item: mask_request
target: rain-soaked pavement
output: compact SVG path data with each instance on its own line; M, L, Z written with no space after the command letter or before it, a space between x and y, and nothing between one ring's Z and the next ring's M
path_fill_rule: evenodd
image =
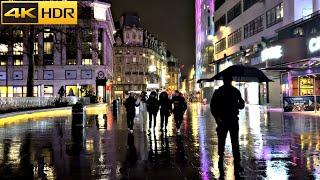
M71 131L71 110L59 110L5 118L0 119L0 175L1 179L116 179L215 179L219 177L217 165L217 139L215 131L215 124L208 107L198 104L190 104L184 120L181 138L176 136L172 119L169 120L169 130L166 136L161 134L158 129L149 136L143 130L147 123L143 124L141 113L136 120L134 135L129 135L126 126L125 116L122 112L117 119L113 118L108 108L104 105L88 108L86 117L87 125L82 131ZM245 170L244 179L273 179L277 180L290 179L320 179L320 160L319 156L320 142L320 117L300 114L284 114L278 109L268 109L258 106L250 106L240 113L240 142L242 158L242 164ZM226 179L233 179L233 169L230 140L227 143L225 166L226 170Z

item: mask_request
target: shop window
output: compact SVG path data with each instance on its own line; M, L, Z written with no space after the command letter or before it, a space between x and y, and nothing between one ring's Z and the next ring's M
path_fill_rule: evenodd
M44 97L53 97L54 95L53 86L51 85L44 85Z
M21 30L13 30L13 36L17 38L22 38L23 36L23 31Z
M239 28L239 29L235 31L229 35L228 36L228 47L232 47L232 46L241 42L242 38L241 39L242 35L241 28Z
M92 59L82 59L82 65L92 65Z
M90 42L85 42L83 43L82 44L82 54L86 54L84 55L88 54L92 54L92 43Z
M215 12L217 10L224 4L226 0L216 0L215 3Z
M68 85L70 86L66 86L66 95L69 96L77 96L78 94L78 89L76 85Z
M23 97L23 86L13 86L13 97Z
M282 21L283 19L283 3L278 4L276 7L275 7L271 9L266 12L266 24L267 28L268 28Z

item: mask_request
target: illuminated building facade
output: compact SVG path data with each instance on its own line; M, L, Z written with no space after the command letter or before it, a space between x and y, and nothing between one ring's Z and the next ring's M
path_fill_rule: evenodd
M115 35L116 40L114 54L114 64L113 66L114 70L112 91L114 99L118 97L123 98L126 91L134 91L138 92L143 91L161 89L166 89L167 85L167 74L168 68L166 43L161 41L142 27L141 24L140 19L137 13L127 12L129 13L124 13L120 19L119 25L119 29Z
M195 0L195 28L196 36L195 34L196 40L196 54L195 75L196 79L207 78L213 75L214 71L213 67L208 65L213 61L213 48L214 26L214 21L213 17L214 13L214 0ZM199 86L199 84L195 83L195 91L201 90L198 88L201 87L202 93L203 98L210 98L213 89L210 83L206 83Z
M108 90L108 81L111 81L112 75L112 62L114 38L113 34L115 30L110 8L112 6L105 0L103 1L83 1L78 3L79 8L78 17L78 25L74 26L43 26L35 27L37 32L34 41L34 59L35 63L34 80L34 96L45 97L50 97L57 96L61 87L64 87L66 96L84 96L84 89L89 89L101 99L107 102L111 94ZM9 31L1 30L0 55L0 97L22 97L26 96L26 88L28 72L28 60L26 50L28 43L26 35L29 31L25 26L15 26ZM2 28L7 28L8 26Z
M319 0L267 0L263 1L257 0L217 0L215 3L215 10L214 14L215 20L215 35L213 39L214 45L214 56L215 62L213 64L219 72L231 65L236 64L243 64L252 65L261 68L268 68L273 58L269 55L278 55L282 53L279 48L271 46L273 41L277 40L278 36L277 34L278 30L300 19L306 18L309 15L319 10ZM237 84L241 92L247 103L252 104L264 104L268 103L274 105L280 105L280 72L266 72L274 81L268 85L267 84L247 83ZM268 57L262 57L261 54L269 54Z

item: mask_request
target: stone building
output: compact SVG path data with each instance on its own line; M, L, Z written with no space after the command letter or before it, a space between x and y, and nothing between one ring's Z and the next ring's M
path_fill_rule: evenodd
M111 81L112 73L113 46L114 40L113 34L115 30L110 8L111 4L105 1L84 1L78 2L78 25L74 26L41 26L35 27L36 32L34 42L34 57L35 61L34 82L34 96L45 97L57 96L60 88L63 87L66 91L65 95L84 96L84 90L91 89L96 95L106 101L110 98L110 93L109 82ZM28 72L28 59L26 51L28 41L26 36L29 31L25 26L16 26L6 30L1 31L0 46L0 97L21 97L26 96L26 87Z
M129 12L122 15L118 24L119 28L115 36L116 41L114 51L114 71L112 91L115 98L119 97L123 98L126 91L137 91L137 92L150 90L165 89L167 85L167 56L166 43L160 41L157 37L150 33L142 27L140 19L137 13L133 13Z

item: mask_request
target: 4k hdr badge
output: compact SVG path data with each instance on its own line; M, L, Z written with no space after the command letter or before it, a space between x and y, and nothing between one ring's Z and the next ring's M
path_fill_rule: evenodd
M1 1L1 24L16 24L14 25L23 24L69 24L69 25L73 24L77 24L77 1Z

